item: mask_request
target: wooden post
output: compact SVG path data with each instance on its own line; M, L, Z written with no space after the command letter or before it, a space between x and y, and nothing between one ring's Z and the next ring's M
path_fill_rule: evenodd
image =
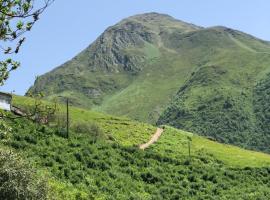
M189 136L187 137L188 141L188 148L189 160L191 160L191 146L192 138Z
M189 156L189 160L191 157L191 149L190 140L188 140L188 148Z
M66 105L67 109L66 107L67 111L66 110L67 117L66 115L67 119L66 121L67 125L66 123L67 134L67 138L69 138L69 101L67 97L66 101Z

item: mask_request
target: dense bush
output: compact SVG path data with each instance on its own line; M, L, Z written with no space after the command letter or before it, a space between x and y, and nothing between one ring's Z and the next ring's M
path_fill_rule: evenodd
M151 148L146 151L142 151L134 147L125 147L107 140L97 140L95 144L89 134L72 132L69 139L53 134L54 130L48 127L44 129L31 123L26 120L20 119L13 123L13 129L18 131L13 134L9 142L4 143L16 148L18 152L22 152L26 159L33 163L38 167L47 169L50 174L57 178L59 182L71 184L77 191L75 196L82 199L154 199L255 199L267 199L270 195L269 186L270 168L256 168L234 169L229 168L211 155L202 152L190 159L184 155L176 159L160 153ZM89 129L83 126L78 126L82 132ZM68 189L62 188L62 193L68 192Z
M202 67L198 72L193 75L179 91L176 96L159 119L158 124L167 124L175 127L181 129L196 133L204 136L208 136L220 142L237 145L249 149L270 152L270 105L270 76L269 74L252 88L247 88L242 85L233 86L232 83L222 82L223 76L217 75L218 79L210 79L216 76L215 71L207 71L209 67Z
M34 199L38 200L47 199L47 188L45 180L41 179L36 176L31 168L17 156L13 153L11 151L0 149L0 200L19 200Z
M105 137L103 130L98 126L98 124L91 122L93 123L82 122L78 122L74 124L72 128L76 134L86 134L92 138L93 142L96 142L97 140Z

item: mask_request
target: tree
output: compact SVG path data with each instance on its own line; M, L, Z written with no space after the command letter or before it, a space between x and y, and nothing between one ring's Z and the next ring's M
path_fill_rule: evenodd
M55 0L0 0L0 54L4 55L17 54L25 40L23 36L24 33L31 30L33 26L39 19L40 14ZM3 85L8 78L10 72L16 69L20 66L20 63L10 58L4 60L0 60L0 85ZM37 9L36 6L38 3L39 7Z

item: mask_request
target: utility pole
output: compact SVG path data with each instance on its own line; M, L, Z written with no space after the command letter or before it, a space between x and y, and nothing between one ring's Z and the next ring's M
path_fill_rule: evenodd
M191 160L191 144L192 138L189 136L187 137L188 141L188 148L189 160Z
M189 156L189 160L191 158L191 154L190 149L191 149L190 140L188 140L188 148Z
M69 138L69 101L67 97L66 102L66 110L67 108L66 112L67 116L65 117L67 117L66 122L66 127L67 131L66 129L67 133L66 137Z

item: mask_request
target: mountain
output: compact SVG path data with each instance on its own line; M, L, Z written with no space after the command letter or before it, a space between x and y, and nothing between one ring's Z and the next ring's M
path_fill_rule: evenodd
M156 67L155 64L161 62L168 63L163 59L167 54L169 59L175 59L172 57L177 57L177 52L173 49L169 48L173 42L169 39L169 35L182 34L201 29L200 27L177 20L167 15L163 15L155 13L137 15L123 20L114 26L108 28L96 41L74 58L61 66L46 74L37 78L34 85L27 93L34 93L43 92L48 100L58 96L68 96L74 105L100 110L111 113L128 116L142 120L156 122L157 115L153 121L149 116L150 112L155 113L155 110L159 110L160 105L166 104L169 100L171 95L176 91L179 86L179 80L173 84L174 88L171 90L171 85L167 87L162 74L161 68L167 69L163 65ZM158 82L164 83L165 87L162 92L166 94L161 97L151 90L153 86L156 91L160 88ZM170 74L175 70L168 67L168 74ZM155 99L156 103L151 103L146 101ZM125 110L118 108L125 108Z
M269 125L270 115L268 111L270 60L270 43L236 30L221 26L206 28L201 27L178 20L166 15L155 13L148 13L130 17L107 29L97 40L71 60L48 73L37 78L33 87L30 88L27 94L43 92L46 99L62 98L68 97L73 105L87 108L116 115L126 116L141 121L160 124L168 124L189 131L193 131L210 137L221 142L235 144L247 148L270 152L270 132Z

